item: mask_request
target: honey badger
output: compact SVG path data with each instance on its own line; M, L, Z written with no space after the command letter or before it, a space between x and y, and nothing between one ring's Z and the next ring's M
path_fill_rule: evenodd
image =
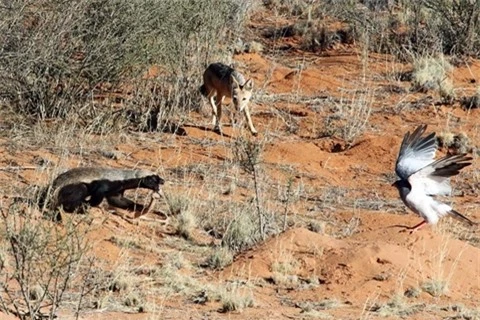
M154 195L157 199L160 186L164 184L164 180L154 173L143 170L136 170L90 167L82 167L69 170L56 177L52 184L50 189L53 193L51 199L51 209L62 207L65 212L72 212L84 209L85 204L92 206L99 206L105 197L108 203L112 206L123 209L143 211L146 207L145 213L149 211L154 201ZM124 197L124 190L144 188L154 191L150 202L147 207L137 204L131 200ZM134 215L137 217L142 213Z

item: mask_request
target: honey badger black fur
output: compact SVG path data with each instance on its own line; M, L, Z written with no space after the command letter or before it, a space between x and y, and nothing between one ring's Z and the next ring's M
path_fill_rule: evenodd
M65 212L71 212L82 210L85 204L92 206L99 206L105 197L108 203L112 206L123 209L143 211L144 207L124 197L124 191L129 189L144 188L152 190L156 193L160 190L160 186L164 184L164 180L154 173L143 170L136 170L90 167L81 167L66 171L58 176L53 182L50 189L52 193L50 208L54 209L62 207ZM150 208L154 197L147 207L147 212Z

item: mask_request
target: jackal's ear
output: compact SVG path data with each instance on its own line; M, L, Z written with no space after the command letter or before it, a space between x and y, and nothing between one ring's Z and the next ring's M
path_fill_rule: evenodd
M240 87L240 85L236 79L232 74L230 77L231 78L232 88L235 89Z
M248 90L252 90L253 88L253 79L249 79L244 85L244 89Z

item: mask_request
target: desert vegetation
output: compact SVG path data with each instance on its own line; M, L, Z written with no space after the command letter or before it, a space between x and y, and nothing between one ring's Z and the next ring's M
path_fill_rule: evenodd
M453 181L455 208L475 221L480 221L478 209L480 128L478 123L480 55L480 6L476 1L460 0L339 0L262 0L188 0L144 1L106 0L45 1L17 0L0 2L0 306L0 319L107 319L134 316L140 319L226 318L247 319L287 318L354 319L399 318L478 319L480 312L477 305L480 247L479 227L470 227L445 217L437 227L427 227L413 235L401 232L400 226L416 224L420 218L404 207L391 183L395 181L394 164L403 134L424 122L436 133L441 153L470 153L475 163ZM56 223L48 219L55 213L39 202L42 190L62 171L83 165L151 170L164 178L163 196L151 213L133 221L122 220L111 207L87 208L86 214L70 214L60 211L64 222ZM199 94L203 71L212 61L231 65L256 82L250 107L259 136L251 136L243 123L224 124L223 135L212 131L210 104ZM145 190L127 190L128 197L143 203L148 196ZM227 107L227 117L237 111Z

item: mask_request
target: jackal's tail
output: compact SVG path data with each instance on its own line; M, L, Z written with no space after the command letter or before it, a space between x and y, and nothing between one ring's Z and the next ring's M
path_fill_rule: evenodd
M207 94L207 90L204 84L202 84L199 89L200 93L204 96L207 97L208 93Z

